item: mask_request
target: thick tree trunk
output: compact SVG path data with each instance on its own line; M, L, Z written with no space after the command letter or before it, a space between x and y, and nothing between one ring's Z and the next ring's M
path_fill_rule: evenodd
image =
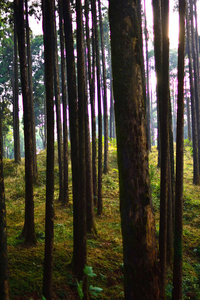
M17 25L18 43L20 62L20 66L21 80L23 100L24 118L24 126L25 148L25 221L23 230L22 235L25 239L25 243L35 243L36 239L34 221L34 207L33 184L33 159L32 142L31 111L31 107L29 90L28 79L28 72L26 62L25 36L24 25L24 19L23 0L15 0L15 7L17 19Z
M124 267L125 293L125 299L135 299L152 300L159 299L159 293L157 269L156 264L156 252L155 227L151 201L149 180L147 144L145 112L143 98L141 66L141 53L140 34L141 26L138 21L137 14L137 1L123 0L110 0L110 9L111 43L115 106L118 158L119 177L120 187L120 203L123 243Z
M47 167L46 172L46 207L45 230L45 255L44 260L43 283L43 294L47 300L52 299L52 276L53 254L54 225L54 112L53 89L53 48L52 48L54 36L53 29L53 19L55 15L53 0L42 0L43 16L44 43L45 69L45 82L46 98L47 120L47 159L46 163Z

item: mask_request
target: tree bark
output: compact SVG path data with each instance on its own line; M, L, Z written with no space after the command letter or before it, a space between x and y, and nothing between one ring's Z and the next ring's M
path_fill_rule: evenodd
M17 38L16 16L16 12L14 10L14 60L13 64L14 72L13 91L13 121L14 141L14 152L15 162L19 163L21 161L20 148L20 144L19 125L19 98L18 79L18 65Z
M54 112L53 89L53 41L54 37L53 28L53 19L55 15L53 0L42 0L43 18L44 44L45 68L45 82L46 98L47 120L47 149L46 166L47 164L46 173L46 206L45 229L45 255L44 260L43 283L43 294L47 300L52 299L52 277L53 255L54 224Z
M117 142L119 177L120 187L120 204L123 244L125 293L125 299L137 299L152 300L159 299L158 274L157 276L156 254L155 227L150 192L148 164L147 142L145 112L143 97L141 66L141 50L140 35L141 25L138 21L137 12L137 1L123 0L110 0L110 7L111 46L112 54L112 60L115 106L115 111Z
M6 212L5 193L4 183L3 170L3 155L2 150L3 146L2 140L3 142L2 135L2 121L0 118L0 298L3 300L9 300L9 293L8 272L8 266L7 245L7 239L6 218Z
M185 46L185 19L186 1L179 0L179 36L178 59L178 100L177 123L177 132L176 155L176 187L175 210L175 223L174 246L174 258L173 277L173 281L172 300L182 300L182 242L183 220L183 157L184 143L183 139L184 129L184 68Z
M24 25L24 21L23 0L15 0L15 7L17 19L17 27L18 43L20 62L20 66L21 80L23 100L24 118L24 126L25 148L25 221L23 230L22 235L25 239L25 243L36 243L36 239L34 221L34 207L33 184L33 161L32 142L31 111L31 107L29 90L28 79L28 74L26 62L25 36Z

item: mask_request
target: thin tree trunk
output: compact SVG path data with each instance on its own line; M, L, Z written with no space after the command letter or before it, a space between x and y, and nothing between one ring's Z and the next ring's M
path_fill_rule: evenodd
M184 126L184 68L185 46L185 20L186 0L183 1L179 0L179 36L178 59L178 100L177 123L177 132L176 155L176 187L175 210L175 223L174 246L174 260L173 277L173 281L172 300L182 300L182 242L183 220L183 154L184 144L183 140Z
M9 300L9 293L8 272L8 266L7 245L7 239L6 218L6 212L5 193L4 183L3 170L3 158L2 147L3 149L2 140L3 142L2 135L2 121L0 118L0 299L5 300Z
M100 84L101 86L100 79L100 65L99 48L98 27L97 20L96 5L96 1L92 0L92 11L93 25L95 29L95 38L96 58L97 78L98 101L98 212L97 212L100 216L102 212L102 162L102 120L101 101L101 97Z
M191 100L192 120L192 130L193 150L193 183L195 184L199 184L200 180L199 170L198 157L198 146L197 127L197 115L195 107L195 102L194 83L192 66L191 43L191 37L190 33L191 29L189 20L188 7L187 5L186 12L186 19L187 31L188 51L189 61L190 87Z
M56 108L56 114L57 134L57 138L58 154L59 174L59 200L62 204L64 201L63 199L64 195L64 191L63 187L64 183L63 178L63 164L62 137L62 133L61 118L60 105L61 107L60 98L60 82L59 78L58 57L57 42L56 21L56 17L55 15L53 24L54 28L54 38L53 42L54 58L54 89ZM54 1L54 8L55 6L55 0Z
M186 98L187 104L186 102L187 108L187 120L188 134L188 139L191 143L192 138L191 137L191 125L190 110L190 106L189 97Z
M14 68L14 73L13 92L13 121L14 141L14 152L15 162L19 163L21 161L20 148L20 144L19 125L19 100L18 81L18 64L17 45L17 34L15 10L14 12L14 60L13 64Z
M64 53L65 48L64 43L65 42L64 38L63 17L62 1L60 0L58 1L59 11L59 26L60 32L61 62L61 69L62 89L62 93L63 113L63 175L64 175L63 179L64 183L63 190L63 205L68 205L69 201L68 188L68 138L67 117L67 98L66 77L66 67Z
M32 71L32 62L30 44L30 32L29 28L28 11L28 5L27 0L25 0L26 20L26 35L27 51L28 71L29 92L30 96L31 114L31 120L32 138L32 142L33 162L33 175L35 180L37 176L37 164L36 147L35 124L34 105L33 92Z
M106 70L105 51L104 39L103 26L102 19L101 4L100 0L98 0L99 20L100 29L101 49L102 59L103 79L103 100L104 120L104 165L103 172L105 175L108 171L108 121L107 102L107 91L106 74Z

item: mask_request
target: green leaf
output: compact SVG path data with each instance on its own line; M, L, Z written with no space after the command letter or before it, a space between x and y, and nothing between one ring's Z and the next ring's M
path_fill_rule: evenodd
M77 281L77 288L80 299L82 300L84 296L82 287L83 283L81 280L80 283Z
M85 274L90 277L98 276L94 273L93 272L92 267L86 265L84 269L84 274Z
M42 294L42 300L46 300L46 299Z
M89 289L90 293L94 296L99 296L97 295L103 291L103 289L99 287L95 287L92 285L90 285Z

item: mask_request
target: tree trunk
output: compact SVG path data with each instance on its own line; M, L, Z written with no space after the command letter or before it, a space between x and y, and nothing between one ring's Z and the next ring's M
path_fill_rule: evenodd
M175 223L174 246L174 260L173 277L173 281L172 300L182 300L182 242L183 220L183 156L184 144L183 140L184 124L184 68L185 46L185 19L186 1L179 0L179 36L178 59L178 100L177 123L177 132L176 155L176 187L175 210Z
M94 202L93 181L92 171L91 156L90 135L89 125L88 106L88 101L86 101L85 113L86 119L85 118L86 130L86 137L85 135L86 143L86 198L87 200L86 205L87 217L86 221L87 225L87 232L92 233L96 233L96 229L94 217ZM94 87L92 83L91 72L91 59L90 52L91 54L90 47L89 25L89 1L87 0L85 2L85 11L86 25L85 23L86 29L86 39L87 47L88 77L90 93L90 104L95 99L91 100L93 96L93 89ZM87 84L86 87L87 89Z
M7 246L7 239L6 218L6 212L5 193L4 185L3 168L3 163L2 146L3 148L2 141L3 141L2 136L2 121L0 118L0 299L5 300L9 300L9 294L8 273L8 267Z
M195 100L194 87L193 70L192 66L191 43L191 37L190 32L191 34L191 28L189 18L188 9L188 5L187 7L186 17L187 33L188 51L189 63L190 87L191 101L192 121L192 130L193 150L193 183L195 184L199 184L200 178L199 172L198 155L198 145L197 126L197 113L195 107Z
M62 89L62 93L63 113L63 173L64 177L63 178L64 182L63 191L63 205L67 205L69 204L68 185L68 138L67 117L67 98L66 77L66 67L64 53L65 49L64 42L65 42L64 37L63 18L63 14L62 1L60 0L58 1L59 9L59 28L60 32L61 62L61 69Z
M95 38L96 58L97 78L98 101L98 210L97 212L100 216L102 212L102 121L101 100L101 95L100 68L99 44L98 29L97 19L96 6L96 1L92 0L92 16L93 24L95 31Z
M36 144L35 125L34 104L33 95L33 91L32 72L32 62L30 44L30 39L28 13L28 5L27 0L25 0L26 20L26 34L27 52L28 70L28 74L29 92L30 96L31 114L31 120L32 138L32 142L33 162L33 175L36 180L37 174L37 163L36 148Z
M112 60L115 106L115 110L117 141L118 160L120 191L120 203L123 243L124 267L125 293L125 299L135 299L152 300L159 299L159 293L157 269L156 264L156 252L155 227L150 192L148 165L148 161L145 111L143 100L141 65L141 50L140 36L141 24L139 24L137 14L137 1L123 0L110 0L110 7L111 45L112 53Z
M103 172L105 175L108 171L108 121L107 102L107 92L106 73L106 69L105 52L104 37L102 20L101 5L101 4L100 0L98 0L99 20L100 29L101 49L102 59L103 79L103 99L104 119L104 165Z
M44 44L45 68L45 82L46 98L47 120L47 154L46 163L47 167L46 172L46 206L45 229L45 255L44 260L43 283L43 294L47 300L52 299L52 277L53 255L54 224L54 112L53 89L53 59L54 59L52 46L54 37L53 28L53 21L55 14L53 0L42 0L43 18Z
M25 239L25 243L36 243L36 239L34 221L34 207L33 184L33 159L32 144L31 109L30 96L29 92L28 77L28 73L26 63L25 35L24 26L24 19L23 0L15 0L15 7L17 19L17 25L18 43L20 62L20 66L21 80L23 100L24 118L24 126L25 148L25 221L23 230L22 235Z
M56 108L56 114L57 134L57 138L58 154L59 174L59 200L62 204L63 202L64 192L63 187L64 183L63 178L63 170L62 141L62 133L61 118L60 105L61 107L60 100L60 84L59 77L58 58L57 41L56 22L55 15L53 24L54 28L54 38L53 42L54 58L53 63L54 61L54 89ZM54 1L54 7L55 5L55 0Z
M21 161L20 148L20 144L19 125L19 100L18 81L18 63L17 44L17 35L16 18L15 13L17 12L14 12L14 60L13 64L14 72L13 93L13 121L14 141L14 152L15 162L19 163Z

